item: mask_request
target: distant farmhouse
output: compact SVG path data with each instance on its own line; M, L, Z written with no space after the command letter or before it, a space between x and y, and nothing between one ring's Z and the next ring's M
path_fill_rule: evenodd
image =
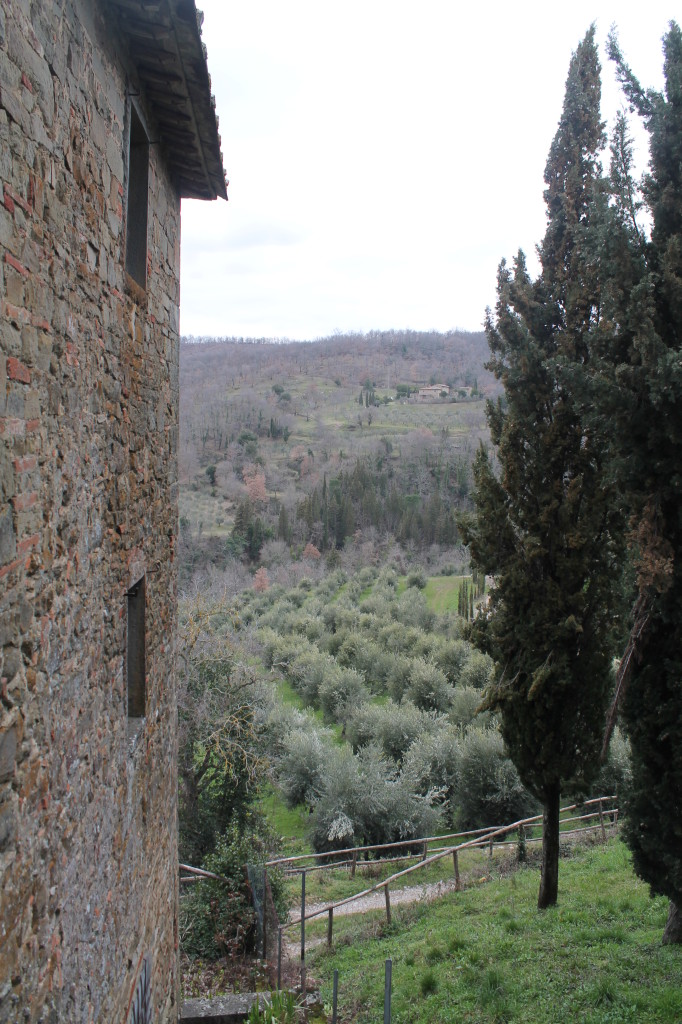
M178 904L175 674L180 217L180 197L227 198L220 143L194 0L0 0L0 1020L72 1024L178 1020Z
M441 398L449 396L450 390L449 386L445 384L436 384L425 386L419 388L417 397L420 399L429 400L441 399Z

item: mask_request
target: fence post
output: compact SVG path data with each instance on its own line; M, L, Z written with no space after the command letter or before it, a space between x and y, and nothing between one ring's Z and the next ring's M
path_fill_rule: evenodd
M332 947L333 935L333 909L331 906L328 912L328 926L327 941L328 947Z
M384 1006L384 1024L391 1024L391 992L392 970L392 960L388 958L385 962L385 983Z
M491 873L493 857L493 840L492 837L489 841L488 862L488 873Z
M602 804L602 800L600 797L598 807L599 815L601 830L602 837L602 841L606 842L606 835L604 821L603 808Z
M391 910L390 901L389 886L384 886L386 910L387 922L390 926L391 922Z
M423 847L422 860L426 860L427 858L427 842L423 842Z
M279 926L278 931L278 942L277 965L277 990L281 990L281 970L282 948L282 926Z
M262 929L263 935L263 940L262 955L264 960L267 960L267 868L263 867L263 896L262 919L263 925Z
M354 851L352 856L351 871L351 877L355 877L356 869L357 856L357 852Z
M332 1024L337 1024L337 1012L338 990L338 971L335 968L333 978L333 989L332 1012Z
M300 957L301 969L301 990L303 995L305 995L306 987L305 950L305 892L306 872L302 869L301 876L302 883L301 888L301 953Z
M461 883L459 870L458 855L458 850L453 850L453 857L455 880L455 890L460 891L461 887Z

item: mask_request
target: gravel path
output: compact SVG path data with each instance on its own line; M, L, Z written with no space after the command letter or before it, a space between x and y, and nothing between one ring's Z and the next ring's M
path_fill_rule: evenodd
M402 889L390 889L390 900L391 906L399 904L433 900L456 888L454 879L406 887ZM372 910L385 908L385 896L382 888L361 898L334 909L334 916L364 913ZM330 903L306 904L306 915L326 909ZM289 921L293 923L300 921L300 909L290 910Z
M421 901L429 902L455 890L455 878L449 880L406 887L389 891L391 907ZM385 910L385 896L382 888L357 900L334 909L334 916L360 914L375 910ZM297 957L300 950L300 939L285 939L285 947L290 957ZM312 913L325 910L329 906L328 902L306 905L306 915ZM306 939L306 949L326 942L325 936ZM293 924L300 922L300 908L289 912L289 922ZM324 921L325 917L321 916L315 920Z

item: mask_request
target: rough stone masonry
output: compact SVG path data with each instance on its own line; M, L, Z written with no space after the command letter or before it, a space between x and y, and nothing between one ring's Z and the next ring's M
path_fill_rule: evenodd
M112 1022L177 1020L176 714L175 710L179 243L180 196L226 196L220 144L193 0L0 0L0 1022ZM147 212L141 279L128 273L126 259L127 212L134 188L142 189ZM143 713L130 717L130 606L142 580L140 680ZM132 181L132 146L149 145L142 186Z

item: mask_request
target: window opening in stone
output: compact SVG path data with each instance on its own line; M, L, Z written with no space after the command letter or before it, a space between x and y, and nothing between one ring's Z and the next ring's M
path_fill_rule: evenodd
M130 104L130 125L126 230L126 271L142 288L146 289L147 251L148 186L149 172L149 140L142 122L133 103Z
M145 580L143 576L127 593L127 697L129 718L143 718L146 712L146 676L145 653Z

